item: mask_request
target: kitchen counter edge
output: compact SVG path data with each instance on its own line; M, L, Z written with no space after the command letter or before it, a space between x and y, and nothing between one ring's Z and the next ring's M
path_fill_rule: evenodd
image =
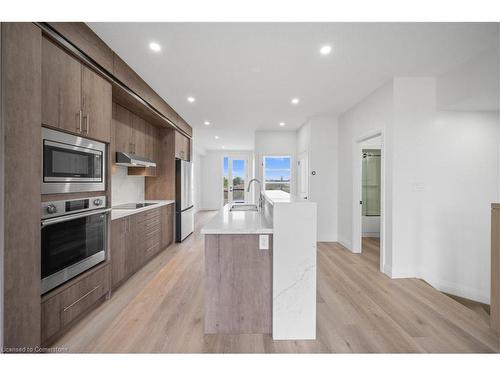
M176 203L174 200L146 200L138 203L157 203L157 204L145 207L134 209L118 209L112 208L111 215L111 220L115 220L132 215L146 211L156 209L163 206Z

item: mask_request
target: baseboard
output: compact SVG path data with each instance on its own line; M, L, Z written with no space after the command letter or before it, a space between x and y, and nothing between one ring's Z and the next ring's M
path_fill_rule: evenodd
M392 273L392 267L390 265L386 264L384 264L383 267L383 273L387 275L388 277L393 278Z
M318 242L338 242L338 237L336 235L332 235L330 236L318 236L317 241Z
M348 241L346 241L342 239L338 239L338 241L337 242L341 244L341 245L347 249L352 252L352 247L350 242Z
M433 279L426 277L420 277L425 281L438 290L444 293L450 294L467 299L485 304L490 304L490 295L484 291L455 283L443 280L439 280Z
M376 232L367 232L362 234L362 237L367 237L380 238L380 233Z

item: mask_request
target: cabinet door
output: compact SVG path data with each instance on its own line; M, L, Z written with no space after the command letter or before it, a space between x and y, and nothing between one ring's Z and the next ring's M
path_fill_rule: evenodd
M175 157L181 159L190 161L190 140L186 137L180 133L176 131L175 134Z
M111 124L112 114L112 87L110 83L103 78L83 65L82 76L82 95L83 127L82 132L85 136L106 142L110 141Z
M113 120L115 151L120 152L133 153L133 134L134 130L132 124L131 112L119 105L115 103L115 110Z
M169 246L173 241L173 204L161 207L161 250L162 250Z
M145 150L146 146L146 123L143 119L136 115L132 113L131 116L132 118L133 134L134 154L141 156L145 156L146 152Z
M127 277L126 263L127 253L127 241L128 221L128 217L124 217L126 218L111 221L110 253L111 271L111 279L112 287L114 287Z
M146 151L145 156L154 161L158 163L159 153L159 129L152 125L146 123Z
M130 227L127 248L127 272L129 275L136 272L144 263L144 252L145 248L144 237L144 229L145 231L144 222L145 217L143 212L129 216L130 223Z
M57 127L70 132L80 134L81 128L81 120L80 116L81 104L82 68L79 62L47 39L42 38L42 123L49 126Z

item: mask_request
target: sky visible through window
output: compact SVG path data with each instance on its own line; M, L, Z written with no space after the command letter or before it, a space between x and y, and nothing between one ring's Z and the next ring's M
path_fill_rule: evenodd
M244 178L245 173L244 160L239 160L235 159L237 160L233 160L232 167L233 167L232 172L233 178L237 177ZM229 157L224 157L223 166L223 172L224 176L228 176L229 161Z
M271 157L267 156L264 161L265 165L265 181L290 181L291 159L290 157Z

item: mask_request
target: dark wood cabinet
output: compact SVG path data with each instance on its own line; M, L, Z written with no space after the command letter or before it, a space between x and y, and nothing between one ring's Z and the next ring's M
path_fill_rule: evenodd
M173 241L173 204L165 206L131 215L120 219L113 220L111 226L111 246L110 250L111 272L111 283L113 288L118 286L129 277L138 270L162 250L169 246Z
M87 137L92 138L106 142L110 141L112 109L112 88L109 82L82 64L70 55L47 39L43 38L42 43L42 124Z
M175 131L175 157L183 160L187 160L187 161L191 160L191 156L190 147L191 149L190 139L185 136L179 132Z
M174 217L174 204L161 207L161 248L164 248L168 246L173 243L174 231L173 223Z
M133 149L133 153L140 156L146 156L146 130L147 124L143 119L136 115L132 113L132 126L133 130L132 137Z
M48 40L42 37L42 123L49 126L60 128L66 131L78 134L82 132L82 121L81 92L82 80L81 63Z
M42 325L41 333L42 337L42 343L46 343L52 339L66 327L73 322L108 293L110 289L110 285L109 264L103 264L95 267L89 271L71 281L62 288L58 288L55 293L50 293L42 299L41 313Z
M159 129L145 121L140 117L118 104L114 103L113 120L113 130L114 134L113 138L115 151L124 152L146 157L154 161L158 161L159 151Z
M82 65L82 131L83 135L106 142L110 141L111 124L112 114L112 91L111 84L91 70Z
M499 332L500 332L500 204L496 203L493 203L491 213L491 281L491 287L490 294L491 292L490 305L490 324L492 328Z
M110 259L111 265L111 286L114 287L127 277L128 272L126 263L128 250L130 246L128 239L129 223L129 216L124 218L111 221Z

